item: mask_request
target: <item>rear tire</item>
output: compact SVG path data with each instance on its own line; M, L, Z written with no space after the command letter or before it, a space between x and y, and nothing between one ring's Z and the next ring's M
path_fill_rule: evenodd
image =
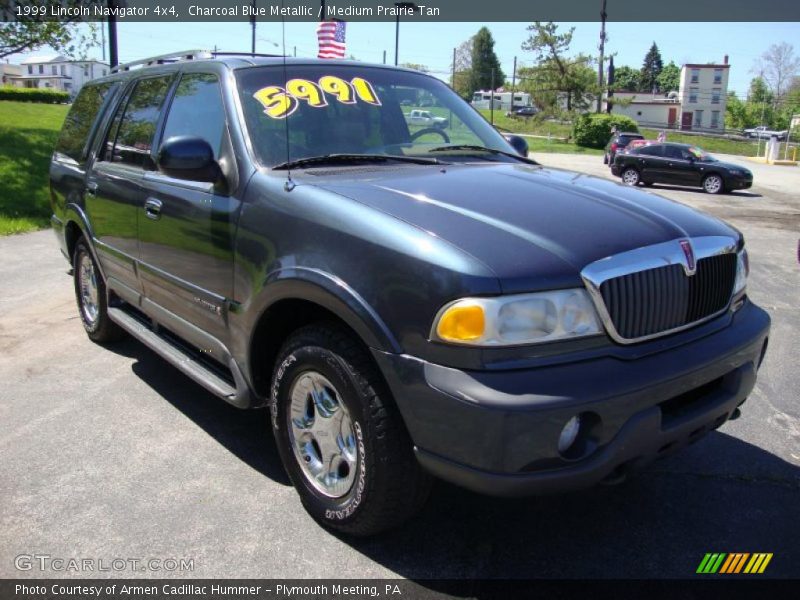
M627 185L634 187L638 185L640 181L640 174L635 168L629 167L624 170L621 175L623 182Z
M301 499L302 504L312 517L326 527L357 536L372 535L398 526L417 512L427 500L432 478L422 470L413 453L411 441L389 392L370 356L347 331L335 324L314 324L300 329L291 335L280 351L272 379L270 409L273 431L284 466Z
M97 264L84 238L80 238L76 244L73 256L73 272L75 293L80 317L86 333L91 340L98 343L103 343L117 341L125 337L125 332L109 318L108 313L106 287Z

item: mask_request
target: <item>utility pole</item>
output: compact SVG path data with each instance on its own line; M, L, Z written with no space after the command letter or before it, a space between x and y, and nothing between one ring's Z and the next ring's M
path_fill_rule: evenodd
M101 30L101 39L102 57L102 61L105 62L106 58L106 43L105 28L101 21L100 32Z
M107 5L109 9L108 25L109 43L109 63L112 69L118 65L118 54L117 27L116 18L113 11L116 7L116 0L107 0Z
M455 88L456 64L456 48L453 48L453 54L451 74L451 86L454 90Z
M256 51L256 15L255 17L256 0L251 0L251 6L253 10L253 14L250 18L251 24L251 54L255 55Z
M385 66L386 62L386 50L383 50L383 63Z
M491 73L490 109L490 124L494 125L493 124L493 118L495 98L495 70L496 69L492 68ZM512 96L513 99L513 93Z
M607 15L606 8L607 0L602 0L601 21L601 27L599 51L598 80L598 90L596 112L599 113L601 112L602 103L604 66L604 47L606 39L606 30L605 28Z
M514 102L516 83L517 62L517 58L515 55L513 65L512 80L511 110L512 114L514 110Z

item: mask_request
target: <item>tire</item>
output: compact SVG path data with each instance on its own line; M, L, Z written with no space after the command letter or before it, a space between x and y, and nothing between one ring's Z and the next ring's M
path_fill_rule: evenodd
M716 174L709 174L703 179L702 184L703 189L706 193L713 194L719 194L723 192L725 187L724 182L721 176Z
M623 182L627 185L635 187L639 184L640 180L640 174L634 167L629 167L622 171L621 176Z
M125 338L125 332L109 318L108 313L106 287L97 264L84 238L80 238L76 244L73 256L73 273L75 294L81 321L88 336L93 341L99 343L113 342Z
M411 441L387 388L369 355L350 334L335 324L317 324L302 328L292 334L280 351L272 379L270 409L273 432L283 464L307 512L323 526L356 536L373 535L397 526L415 514L426 501L432 480L420 467L413 453Z

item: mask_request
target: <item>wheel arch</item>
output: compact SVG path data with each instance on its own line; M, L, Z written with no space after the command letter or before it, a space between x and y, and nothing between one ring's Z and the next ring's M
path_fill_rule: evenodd
M266 398L275 360L286 339L299 328L312 323L326 321L335 323L346 330L363 345L369 355L369 347L391 353L401 353L401 347L391 331L364 299L343 282L330 275L314 269L292 268L271 275L260 295L265 300L254 313L258 315L247 328L251 333L248 341L246 362L252 386L260 398Z

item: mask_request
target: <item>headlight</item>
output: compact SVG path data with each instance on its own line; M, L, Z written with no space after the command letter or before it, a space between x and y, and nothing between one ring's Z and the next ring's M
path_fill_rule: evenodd
M479 346L502 346L528 344L600 334L602 329L593 305L586 291L581 288L501 297L481 298L465 298L446 305L439 313L434 322L431 334L431 339L452 343Z
M737 296L745 290L747 278L749 274L749 261L747 253L745 249L743 249L737 253L737 258L736 277L735 279L733 295Z

